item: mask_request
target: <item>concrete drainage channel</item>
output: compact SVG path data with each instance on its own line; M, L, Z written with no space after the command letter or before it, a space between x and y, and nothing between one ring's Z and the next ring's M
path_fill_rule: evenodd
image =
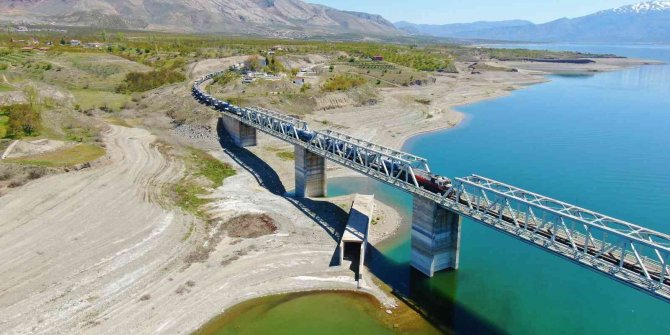
M15 140L10 144L0 157L0 160L3 160L10 154L14 147L18 142L18 140Z

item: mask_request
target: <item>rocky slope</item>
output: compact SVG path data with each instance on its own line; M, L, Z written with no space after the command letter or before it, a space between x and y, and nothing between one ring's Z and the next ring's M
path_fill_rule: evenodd
M0 0L0 20L21 23L85 26L189 32L221 32L243 34L278 35L290 33L309 35L350 33L372 35L396 35L402 33L381 16L363 13L343 11L320 5L309 4L299 0L57 0Z

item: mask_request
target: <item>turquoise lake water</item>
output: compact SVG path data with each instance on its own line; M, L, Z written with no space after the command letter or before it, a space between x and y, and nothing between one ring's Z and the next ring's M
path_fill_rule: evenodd
M510 96L457 108L469 117L458 128L417 136L406 143L405 150L429 159L432 170L450 177L479 174L670 234L670 148L670 65L655 65L587 76L579 75L552 76L550 82L515 91ZM462 229L460 269L454 272L441 272L431 279L423 278L410 268L409 222L396 240L371 250L370 265L372 271L402 294L408 296L448 329L459 334L670 334L670 304L659 300L469 220L464 220ZM342 178L329 181L329 194L334 195L352 192L375 193L377 197L411 216L411 197L380 183L360 178ZM670 46L544 45L524 45L519 47L605 53L670 62Z

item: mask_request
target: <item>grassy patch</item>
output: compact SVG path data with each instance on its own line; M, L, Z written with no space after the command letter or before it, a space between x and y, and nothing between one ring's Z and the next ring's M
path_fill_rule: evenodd
M17 90L13 87L9 85L4 83L0 83L0 92L16 91L14 90Z
M7 161L21 164L30 165L50 167L68 167L92 161L101 157L105 154L105 150L99 146L87 144L81 144L72 147L43 154L19 158L7 159Z
M34 78L47 83L73 90L107 91L112 92L123 82L127 74L131 72L140 72L152 70L151 68L116 56L98 53L56 52L48 55L44 61L51 62L51 71L43 71L49 65L41 66L39 71L35 71L35 65L27 70L25 66L21 68L22 72ZM32 59L39 60L41 56L32 56Z
M7 134L8 123L9 119L8 117L4 115L0 115L0 139L5 137Z
M120 110L123 106L131 101L131 97L128 95L103 91L83 90L72 90L72 94L75 96L76 102L82 110L86 110L98 108L114 111Z
M196 149L191 149L191 163L195 169L195 175L202 176L210 180L215 188L221 186L225 178L232 176L236 174L235 170L229 165L220 161L219 160L204 152Z
M280 151L275 154L279 157L279 158L285 161L291 161L295 159L295 155L293 151Z
M117 93L143 92L160 87L164 85L180 82L186 80L186 78L183 74L171 70L163 69L163 70L148 72L131 72L127 74L124 82L116 88Z
M196 215L201 215L200 207L209 202L208 198L204 200L201 196L207 193L206 189L202 186L193 181L187 180L182 180L182 181L173 185L172 190L174 196L175 204L186 212Z
M195 223L192 222L189 227L188 231L186 232L182 238L182 242L187 241L192 235L195 230Z
M421 104L425 105L429 105L431 104L431 100L430 99L420 98L415 98L414 101Z
M206 187L219 187L227 177L235 175L235 170L227 164L198 149L190 148L188 156L184 159L190 174L177 183L169 185L165 190L176 206L187 212L203 218L204 214L199 208L211 201L208 199L202 197L210 192ZM209 181L211 185L204 185L202 181L198 177L203 177ZM192 232L188 232L184 239L188 239Z
M355 87L361 86L367 82L364 78L358 76L346 74L337 74L326 81L321 87L322 91L327 92L342 91L346 91Z

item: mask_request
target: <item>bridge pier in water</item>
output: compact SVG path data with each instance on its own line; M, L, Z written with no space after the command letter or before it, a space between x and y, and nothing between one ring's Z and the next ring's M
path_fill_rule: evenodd
M298 197L325 197L327 194L326 164L325 158L311 152L299 145L295 145L295 195Z
M415 196L413 200L413 211L411 237L411 265L424 274L431 277L438 271L446 269L458 269L460 244L461 216L441 207L431 200Z
M257 139L256 128L245 124L231 117L221 116L220 118L224 128L229 133L236 145L241 147L254 146L257 144Z

